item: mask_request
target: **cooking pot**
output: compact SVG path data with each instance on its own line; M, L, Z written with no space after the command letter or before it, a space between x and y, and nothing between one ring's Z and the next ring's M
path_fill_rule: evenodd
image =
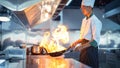
M46 55L47 54L47 50L43 47L41 47L38 45L34 44L31 48L31 54L34 55Z

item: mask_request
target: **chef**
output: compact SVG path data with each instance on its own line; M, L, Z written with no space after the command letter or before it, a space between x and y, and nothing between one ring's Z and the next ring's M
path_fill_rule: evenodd
M81 6L81 10L83 14L85 17L82 21L82 23L80 31L80 39L79 39L73 43L72 43L71 47L72 47L77 47L75 49L75 50L80 51L80 62L81 62L92 67L93 68L99 68L98 61L98 47L100 40L100 35L102 27L102 24L100 20L95 16L93 12L93 8L95 0L82 0ZM76 46L78 47L75 46L78 44L82 44L80 46Z

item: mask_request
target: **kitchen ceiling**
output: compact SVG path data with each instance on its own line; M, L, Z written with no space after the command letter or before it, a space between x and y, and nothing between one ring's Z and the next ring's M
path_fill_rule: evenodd
M79 9L81 4L82 0L72 0L72 1L66 8ZM95 0L95 5L93 6L100 7L102 6L103 7L107 5L109 3L115 0Z

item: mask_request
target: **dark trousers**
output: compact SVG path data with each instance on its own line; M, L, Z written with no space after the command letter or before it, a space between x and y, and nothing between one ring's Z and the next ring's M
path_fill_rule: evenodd
M81 62L87 65L92 67L93 68L99 68L98 54L98 48L96 47L91 46L87 48L85 48L83 49L80 54L80 62Z

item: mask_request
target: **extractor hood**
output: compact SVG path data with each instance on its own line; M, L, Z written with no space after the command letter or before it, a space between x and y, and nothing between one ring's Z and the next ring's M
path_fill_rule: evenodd
M32 28L34 26L44 22L50 19L54 19L59 15L60 11L64 10L63 9L66 5L69 0L0 0L0 5L4 6L5 7L10 10L11 10L12 14L12 18L11 20L16 23L18 23L24 25L24 27L28 28Z
M105 10L105 14L103 15L105 19L106 18L107 18L111 20L120 25L120 0L114 0L114 1L110 3L107 5L106 4Z
M29 7L42 1L43 0L0 0L0 5L1 5L13 11L21 11Z
M41 1L41 2L27 8L22 11L14 11L14 13L23 24L28 27L31 28L34 26L44 22L50 19L54 19L59 15L60 11L64 10L63 9L66 5L66 3L70 0L45 0Z

